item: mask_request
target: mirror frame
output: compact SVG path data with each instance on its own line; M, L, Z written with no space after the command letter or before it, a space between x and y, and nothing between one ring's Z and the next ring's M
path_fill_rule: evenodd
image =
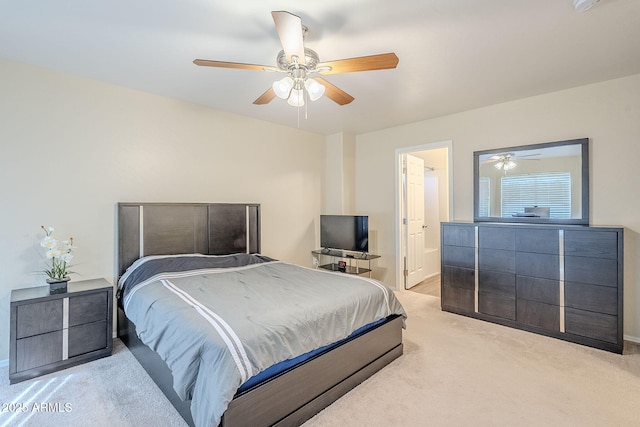
M474 222L492 222L515 223L532 223L555 224L589 225L589 159L589 138L577 139L510 147L479 151L473 152L474 160ZM581 167L582 201L581 218L564 219L532 217L479 217L479 160L481 155L492 154L499 154L507 151L530 150L562 146L564 145L580 145L582 162Z

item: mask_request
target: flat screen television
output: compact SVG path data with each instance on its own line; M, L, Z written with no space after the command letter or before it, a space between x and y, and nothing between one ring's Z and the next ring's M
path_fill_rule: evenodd
M320 244L323 249L335 249L358 252L368 252L368 216L332 215L320 215Z

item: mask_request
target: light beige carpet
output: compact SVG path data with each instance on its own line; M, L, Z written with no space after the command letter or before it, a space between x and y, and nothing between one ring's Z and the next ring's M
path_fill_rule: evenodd
M404 338L405 354L308 422L304 427L386 426L640 426L640 352L635 345L623 356L589 348L440 311L440 298L403 291L399 297L409 314Z
M410 315L404 335L405 354L306 423L304 427L391 426L639 426L640 421L640 347L632 345L624 356L593 349L440 311L439 298L410 292L397 294ZM36 402L70 404L71 411L27 412L0 412L0 426L184 426L182 420L121 342L117 339L113 356L9 387L7 367L0 369L0 403L26 403L30 410Z
M130 427L163 426L186 426L181 417L121 341L116 338L112 356L9 386L8 367L0 368L0 402L7 405L8 410L0 413L0 427L28 426L39 427Z

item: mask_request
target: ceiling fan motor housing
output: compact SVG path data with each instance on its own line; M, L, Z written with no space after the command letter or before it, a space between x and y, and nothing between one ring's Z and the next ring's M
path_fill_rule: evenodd
M304 48L305 52L305 60L304 64L299 64L300 67L304 67L309 71L314 71L319 63L319 57L317 53L313 50L308 48ZM296 63L288 61L285 51L281 50L277 57L277 64L280 69L284 71L289 71L291 68L296 67Z

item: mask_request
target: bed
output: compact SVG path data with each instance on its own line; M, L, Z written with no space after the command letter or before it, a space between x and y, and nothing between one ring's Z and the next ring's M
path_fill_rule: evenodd
M374 280L343 274L309 269L281 262L260 254L260 206L255 204L203 204L119 203L117 207L118 237L117 267L120 285L118 303L118 335L189 425L255 426L264 425L299 425L402 354L402 329L406 315L390 290Z

